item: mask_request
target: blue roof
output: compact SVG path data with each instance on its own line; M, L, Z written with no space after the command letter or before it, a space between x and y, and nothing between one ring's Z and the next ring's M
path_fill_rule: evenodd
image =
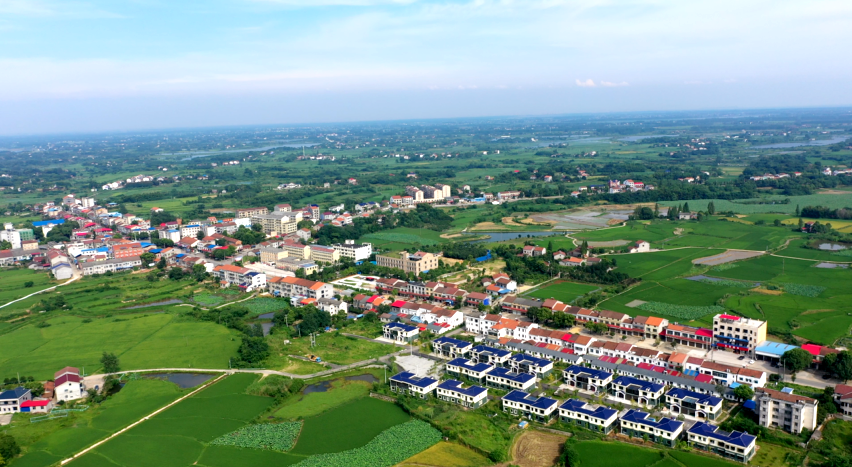
M394 329L399 329L406 332L409 332L417 329L417 327L401 323L393 322L395 323L388 323L384 325L384 327Z
M504 357L512 354L511 352L483 345L479 345L470 350L474 353L481 353L492 354L498 357Z
M441 389L450 390L468 396L475 397L487 392L487 389L479 386L471 386L467 388L462 388L463 384L462 382L455 380L446 380L437 387Z
M756 402L753 400L748 400L743 403L743 407L754 411L756 408Z
M624 386L635 385L639 386L643 390L647 391L656 392L664 388L663 384L658 384L647 381L640 380L632 377L626 376L620 376L614 380L612 384Z
M65 219L53 219L51 220L39 221L33 222L33 226L35 227L39 227L51 225L58 225L63 224L65 223Z
M140 242L140 246L144 248L144 247L153 246L154 244L150 242Z
M433 339L433 344L450 344L455 347L461 349L473 346L471 343L457 339L449 337L440 337L434 340Z
M413 372L403 372L391 377L391 380L405 383L414 386L424 388L429 386L437 382L437 380L432 378L426 377L419 377L415 376Z
M160 248L156 249L152 249L151 248L150 253L154 254L161 253L162 251L162 249L158 249Z
M756 346L755 352L759 352L774 355L780 358L786 351L798 348L797 346L769 341L764 341L764 343L757 347Z
M668 432L673 432L682 427L683 423L666 417L656 422L648 413L630 409L621 419L621 421L628 421L648 426Z
M561 409L565 409L584 414L596 418L605 420L618 413L618 411L604 406L599 406L596 408L592 409L590 405L583 401L575 399L567 399L560 407Z
M546 397L535 397L523 391L518 390L514 390L502 398L504 400L508 400L514 402L521 402L540 409L546 409L558 404L557 400Z
M572 374L580 374L584 373L598 379L606 379L613 375L608 372L584 367L577 365L573 365L565 369L565 372Z
M722 430L716 426L703 422L697 422L687 430L690 433L708 437L726 442L737 446L746 447L750 446L756 439L756 437L746 433L734 431L729 433Z
M463 367L474 372L479 372L486 371L494 367L493 365L486 363L474 363L467 359L463 358L457 358L447 363L449 365Z
M543 367L553 363L549 360L543 359L532 356L528 354L518 353L513 355L510 359L511 361L520 362L529 362L537 366Z
M678 399L685 399L690 398L699 403L708 405L715 406L722 402L721 398L706 394L699 393L679 388L672 388L665 394L668 396L674 397Z
M699 371L691 369L686 369L682 371L685 375L692 376L697 376L700 374Z
M24 395L30 392L30 390L22 387L19 387L14 389L8 390L0 393L0 400L18 399Z
M534 375L526 373L516 373L506 368L496 367L487 374L488 376L492 376L505 378L517 383L526 383L530 381L536 379Z

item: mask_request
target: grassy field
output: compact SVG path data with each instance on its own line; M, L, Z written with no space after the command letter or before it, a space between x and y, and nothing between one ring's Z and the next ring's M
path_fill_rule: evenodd
M374 248L390 251L394 251L411 250L415 249L420 245L431 245L440 243L446 241L440 238L441 233L427 229L419 229L403 227L396 228L387 230L366 235L361 238L362 241L372 243Z
M276 417L289 420L314 416L333 408L367 396L373 385L365 381L346 379L341 377L330 381L328 389L323 392L313 392L288 399L272 414Z
M317 345L312 348L308 338L288 338L283 334L273 334L268 339L272 356L268 360L267 365L274 368L289 363L290 359L285 359L287 355L306 356L312 354L318 356L324 361L336 364L344 365L372 358L376 358L394 352L395 346L388 344L383 344L367 340L355 338L332 332L319 334L315 340ZM287 339L291 343L284 343Z
M22 457L14 461L14 467L47 467L122 428L176 399L184 392L174 384L159 380L140 379L129 381L121 391L99 406L94 406L84 413L71 413L68 418L52 420L36 423L30 423L31 415L19 414L15 416L11 425L0 428L0 432L6 432L14 436L24 450Z
M615 465L622 467L645 467L649 466L692 467L732 467L739 464L732 463L719 458L671 450L664 451L636 446L624 443L593 441L578 442L575 446L584 467L607 467Z
M488 459L472 450L460 445L442 441L428 449L414 456L399 464L400 467L409 466L452 467L482 467L492 464Z
M228 362L239 345L239 338L230 330L215 323L183 321L171 314L140 314L110 318L90 319L68 316L54 318L47 321L49 327L24 326L0 337L0 375L20 374L42 379L51 377L55 371L66 366L83 367L88 374L97 373L101 367L99 360L104 351L118 354L122 370L175 367L210 368L215 369L228 368Z
M29 269L5 269L0 269L0 304L4 304L35 292L57 284L58 282L52 281L49 273L41 271L37 272ZM25 287L25 282L33 282L32 287Z
M599 288L599 286L570 282L559 282L544 287L527 294L529 296L542 299L553 298L569 303L578 297Z

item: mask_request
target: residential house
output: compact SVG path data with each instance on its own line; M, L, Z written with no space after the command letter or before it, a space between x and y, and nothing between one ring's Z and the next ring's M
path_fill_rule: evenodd
M589 391L595 394L606 393L613 378L612 373L576 365L573 365L563 370L563 378L569 387Z
M841 384L835 386L834 401L837 407L839 412L847 416L852 416L852 386Z
M650 245L648 241L638 240L632 244L628 250L629 253L637 253L646 252L650 251Z
M439 383L436 379L428 377L417 377L413 372L403 372L390 377L390 391L402 394L408 394L425 399L429 395L436 389Z
M620 425L621 433L633 437L643 438L647 436L650 441L670 447L674 447L683 432L683 422L678 421L665 417L658 421L645 412L631 409L620 418Z
M535 397L528 393L521 390L513 390L501 399L504 412L507 412L513 415L519 415L528 417L533 420L541 422L546 422L551 419L558 406L558 401L547 397Z
M546 377L553 369L553 362L547 359L534 357L530 355L521 353L518 353L511 356L507 362L508 368L517 373L528 373L542 379Z
M455 359L459 357L465 357L470 351L473 346L472 343L449 337L440 337L432 340L432 348L434 354L440 357L451 359Z
M333 316L341 312L346 313L348 312L348 303L338 300L331 298L321 298L317 300L317 308L328 313Z
M408 344L417 339L419 333L419 329L418 327L400 323L388 323L383 326L383 337L397 343Z
M298 297L313 298L318 300L322 298L332 298L334 295L333 285L322 282L292 277L273 277L268 280L268 288L275 296L288 297Z
M700 419L715 420L721 412L722 408L722 399L713 395L703 394L679 388L672 388L665 394L665 404L672 414L682 415L686 415Z
M53 401L48 399L41 399L39 400L29 400L24 402L20 404L20 411L24 413L49 413L53 409L55 405Z
M567 423L572 423L587 429L605 434L610 433L617 423L617 419L618 411L604 406L595 406L580 400L574 399L569 399L559 406L559 417L562 422Z
M803 429L814 430L817 425L817 411L818 401L814 399L789 393L758 387L755 391L755 399L759 416L758 423L762 426L781 429L796 434L800 433Z
M447 373L460 377L463 377L481 382L485 380L486 376L491 370L495 368L494 365L487 363L476 363L470 360L463 358L457 358L447 363L445 368Z
M536 379L534 375L527 373L520 373L514 372L507 368L496 367L485 375L486 385L499 389L508 390L512 389L527 390L535 387Z
M512 354L511 352L483 345L474 346L470 351L470 359L477 363L486 363L500 367L506 366L508 361Z
M541 300L524 298L514 295L509 295L504 298L501 304L502 311L524 314L531 308L535 308L543 306Z
M0 395L0 414L11 413L17 413L21 411L21 405L26 402L32 400L32 395L30 390L22 387L18 387L10 390L3 391Z
M87 396L85 385L83 379L80 375L79 369L72 367L65 367L54 374L54 393L57 401L68 401L81 399Z
M725 432L718 427L706 422L696 422L687 431L687 442L691 447L714 453L723 457L744 463L749 462L756 452L756 437L743 432Z
M436 390L436 394L439 399L469 408L477 408L483 405L487 402L487 389L479 386L471 386L464 388L462 382L455 380L446 380L439 384Z
M636 402L641 405L654 406L659 405L662 400L665 385L642 380L628 376L620 376L611 382L609 392L612 395L618 398Z
M78 266L81 270L83 275L102 274L108 272L112 272L141 266L142 264L141 258L137 257L129 257L127 258L119 258L79 263Z
M523 247L522 252L524 256L534 257L538 257L543 256L546 252L546 248L538 246L532 245L527 245Z
M220 265L213 268L213 276L219 279L223 286L228 286L235 285L247 292L265 288L267 285L267 279L266 274L246 268L232 265Z

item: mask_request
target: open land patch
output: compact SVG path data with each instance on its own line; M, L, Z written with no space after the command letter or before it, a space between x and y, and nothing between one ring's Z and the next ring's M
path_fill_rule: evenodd
M765 254L761 252L739 251L729 250L723 253L693 260L693 264L714 266L722 264L755 257Z
M521 434L516 441L512 450L512 463L521 467L548 467L556 464L561 451L562 446L565 442L567 437L535 430L530 430Z

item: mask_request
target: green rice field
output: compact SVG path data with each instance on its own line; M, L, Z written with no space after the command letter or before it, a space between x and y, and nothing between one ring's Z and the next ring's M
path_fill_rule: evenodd
M528 296L543 299L553 298L568 303L585 294L598 289L600 286L569 282L558 282L538 289L528 294Z
M648 467L652 466L683 467L731 467L742 464L732 463L717 457L706 456L680 451L666 451L641 447L619 442L582 441L575 444L575 449L579 453L583 467L608 467L612 466L627 467Z

